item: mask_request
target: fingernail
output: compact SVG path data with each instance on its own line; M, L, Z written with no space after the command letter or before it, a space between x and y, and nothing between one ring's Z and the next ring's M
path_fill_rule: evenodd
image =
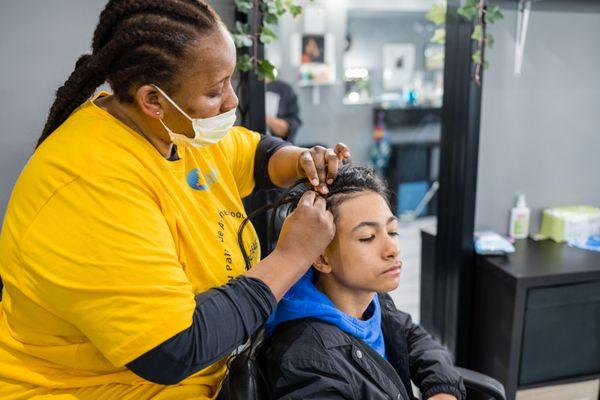
M329 191L327 187L325 186L324 185L321 189L323 194L325 194L329 193Z
M315 185L313 186L318 186L319 182L318 179L311 179L311 184Z
M327 182L328 185L331 185L333 183L333 179L329 179Z

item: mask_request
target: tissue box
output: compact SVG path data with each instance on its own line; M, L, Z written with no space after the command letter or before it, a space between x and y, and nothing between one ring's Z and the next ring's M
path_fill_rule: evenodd
M555 207L544 209L542 216L540 235L543 237L549 238L557 242L563 242L600 233L600 209L589 206L568 206L564 207Z

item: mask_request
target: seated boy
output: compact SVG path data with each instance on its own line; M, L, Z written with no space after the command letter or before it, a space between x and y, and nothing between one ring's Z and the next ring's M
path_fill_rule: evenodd
M336 235L329 247L313 264L313 268L286 294L267 323L267 332L271 337L265 356L265 374L272 399L413 399L411 380L418 386L424 399L446 400L465 399L465 390L460 375L453 367L450 356L444 347L435 342L425 330L412 322L409 315L397 310L387 292L398 287L402 265L397 232L398 222L390 210L385 186L371 169L364 167L343 166L331 187L327 202L335 219Z

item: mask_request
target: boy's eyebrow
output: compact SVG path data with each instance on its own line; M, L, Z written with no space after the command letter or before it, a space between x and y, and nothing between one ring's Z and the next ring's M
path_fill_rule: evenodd
M363 227L378 227L380 224L376 222L370 221L364 221L356 225L351 231L355 231ZM386 225L390 223L398 220L397 217L393 216L387 220Z

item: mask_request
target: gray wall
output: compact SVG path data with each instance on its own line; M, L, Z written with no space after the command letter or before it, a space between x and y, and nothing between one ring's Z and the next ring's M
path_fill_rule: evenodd
M491 31L497 39L495 48L489 53L490 67L484 77L476 216L476 229L491 229L507 234L510 207L513 207L518 191L525 194L532 213L530 232L539 232L540 210L545 206L577 204L600 205L600 74L600 13L551 12L542 10L534 2L525 49L522 76L516 79L513 74L516 21L516 13L513 9L503 10L506 18L492 26Z
M387 11L397 16L401 12L408 12L408 22L399 28L398 21L384 24L386 29L374 29L370 31L361 24L355 28L360 31L354 37L353 49L361 48L364 42L370 42L374 57L374 66L381 64L382 52L381 45L386 42L399 42L412 39L422 40L412 27L416 13L429 6L430 1L423 0L398 2L375 0L366 1L362 0L316 0L311 3L305 0L305 4L317 5L325 9L325 25L326 33L331 34L335 40L336 84L320 87L320 104L314 105L312 101L312 87L297 87L298 68L290 66L291 35L303 31L303 16L295 20L286 15L278 28L279 40L267 48L268 56L278 67L280 78L293 85L298 96L303 124L297 138L297 143L323 143L331 146L340 140L351 147L354 163L368 163L373 127L373 105L343 105L344 87L342 79L343 73L344 41L347 30L347 15L350 10L372 10L375 16ZM417 58L421 58L422 52L418 49ZM376 25L372 19L371 24Z
M36 139L40 134L55 91L65 80L73 69L76 59L82 54L89 51L93 32L100 12L107 0L26 0L10 1L0 1L0 98L0 120L3 124L0 128L0 221L3 219L11 190L21 170L32 153ZM221 1L211 1L227 23L233 21L233 0Z

